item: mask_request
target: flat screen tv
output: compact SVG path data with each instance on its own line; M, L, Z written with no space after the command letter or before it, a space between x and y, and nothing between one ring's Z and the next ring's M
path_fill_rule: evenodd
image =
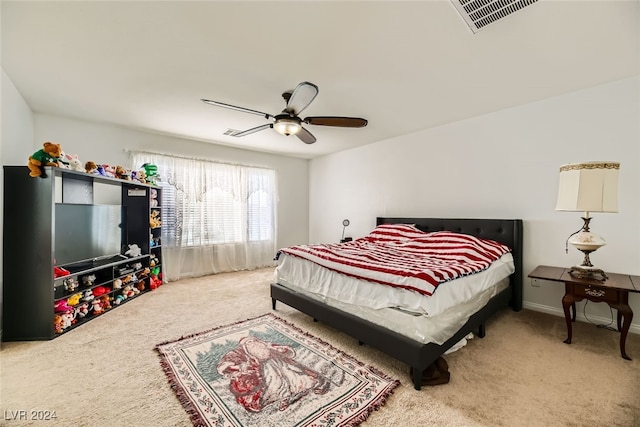
M123 215L122 206L117 205L55 204L55 229L54 233L55 257L56 265L60 266L85 261L92 261L116 256L121 254L122 242L122 231Z

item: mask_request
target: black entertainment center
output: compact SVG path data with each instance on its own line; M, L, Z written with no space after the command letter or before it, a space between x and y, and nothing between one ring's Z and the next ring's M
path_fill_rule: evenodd
M153 185L54 167L45 167L45 177L30 177L27 166L4 166L4 220L2 341L42 340L55 338L143 294L161 282L161 262L160 227L151 228L150 221L152 213L158 216L161 209L161 188ZM138 250L131 251L131 245L137 245Z

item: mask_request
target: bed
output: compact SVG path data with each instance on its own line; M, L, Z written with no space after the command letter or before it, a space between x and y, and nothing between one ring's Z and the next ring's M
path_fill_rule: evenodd
M522 310L522 219L466 219L377 217L376 226L387 224L413 224L416 228L425 232L448 231L493 240L507 246L510 250L512 270L499 284L484 291L482 296L469 301L463 305L450 307L443 312L443 317L458 316L458 323L440 330L437 321L430 332L423 336L402 329L404 324L410 325L423 318L413 313L405 313L401 310L360 308L331 298L323 298L304 290L306 284L298 283L280 276L276 269L276 282L271 284L272 309L276 311L276 303L279 301L355 338L359 343L371 346L409 365L413 383L416 390L421 390L423 372L442 355L459 345L471 332L482 338L485 334L485 323L492 315L508 306L517 311ZM383 317L396 321L390 326L375 317L379 311ZM475 274L464 279L473 282L478 280ZM343 279L336 276L332 277L337 282ZM422 323L416 323L418 330Z

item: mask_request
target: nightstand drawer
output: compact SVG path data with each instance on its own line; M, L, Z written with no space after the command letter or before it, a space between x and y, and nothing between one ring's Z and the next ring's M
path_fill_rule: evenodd
M592 301L596 302L600 301L605 302L612 302L614 303L618 301L618 294L617 290L613 289L609 289L594 287L586 285L573 284L574 289L573 293L575 297L580 297L587 298Z

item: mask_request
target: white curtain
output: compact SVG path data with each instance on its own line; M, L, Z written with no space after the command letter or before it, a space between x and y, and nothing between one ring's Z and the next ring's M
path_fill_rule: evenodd
M271 169L230 164L198 159L143 152L131 152L132 169L139 170L145 162L157 165L159 178L158 184L162 189L160 205L162 209L162 253L163 276L169 281L189 277L195 277L222 272L253 269L260 267L274 265L276 225L276 207L277 199L276 172Z

